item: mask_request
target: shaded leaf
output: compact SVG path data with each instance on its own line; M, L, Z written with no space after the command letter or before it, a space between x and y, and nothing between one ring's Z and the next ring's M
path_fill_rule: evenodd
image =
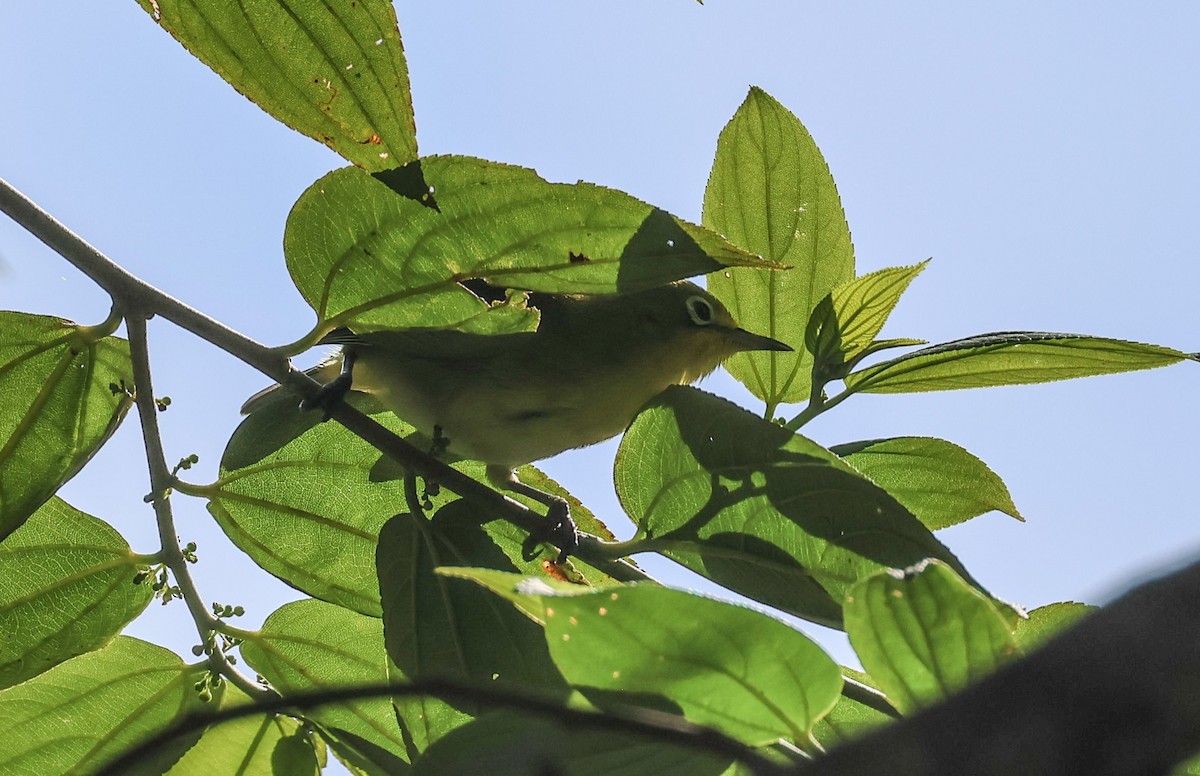
M276 776L316 776L327 759L324 744L320 739L307 734L299 720L281 715L261 715L233 720L207 728L197 743L167 772L167 776ZM250 697L236 687L225 688L221 709L252 703Z
M927 261L916 265L882 269L854 279L840 285L818 304L807 325L805 346L833 377L842 377L835 370L863 353L872 345L903 293L911 282L927 265Z
M149 586L134 581L141 564L122 537L105 522L81 512L54 496L0 545L0 662L0 688L16 684L74 656L103 646L146 607L153 595Z
M922 349L854 372L845 378L846 386L857 392L876 393L904 393L1038 383L1161 367L1195 357L1167 347L1080 335L1033 332L1000 332L958 340Z
M720 776L731 763L710 755L663 743L649 738L611 732L573 728L542 718L531 718L505 711L486 714L449 733L433 745L415 764L414 773L420 776L474 776L480 772L480 763L486 763L488 776L544 776L550 772L576 776Z
M13 312L0 312L0 540L7 536L79 470L116 429L131 404L125 388L133 383L127 342L107 335L112 328L78 326L60 318Z
M380 536L378 555L379 586L382 593L386 650L397 670L388 675L394 680L440 678L479 682L490 687L510 687L525 692L541 692L553 698L565 697L567 688L549 656L541 626L486 591L434 573L436 567L450 565L514 569L504 553L478 523L479 518L470 505L460 500L443 507L429 520L403 513L388 521ZM436 698L396 698L395 707L414 750L420 751L479 712L472 704L450 704Z
M139 0L139 5L186 48L241 93L281 122L324 144L353 163L369 170L389 169L417 158L417 148L408 74L393 4L385 0L359 0L349 3L269 0L247 3L230 0Z
M742 248L793 268L769 272L732 269L711 276L708 286L744 328L789 343L796 352L746 352L726 360L726 369L769 405L803 401L809 395L813 357L804 346L809 315L826 294L854 277L854 257L849 229L832 175L817 145L799 120L777 101L755 86L719 136L716 155L705 193L702 223Z
M387 657L384 647L382 621L331 604L309 599L286 604L271 614L258 632L248 635L240 648L245 661L285 696L292 692L387 682ZM407 751L390 702L386 699L364 699L357 701L319 706L306 711L306 717L320 726L320 730L341 757L374 773L397 773L407 769Z
M204 707L193 686L204 672L187 666L172 652L147 642L122 636L103 649L73 658L22 684L0 691L0 707L6 711L0 718L0 772L15 774L83 774L92 772L132 746L151 737ZM156 774L166 770L195 739L175 742L140 763L137 773Z
M955 558L924 526L893 498L826 449L719 398L691 388L671 388L639 415L623 438L617 457L615 480L620 503L635 522L647 550L658 551L730 589L774 607L834 627L840 627L840 602L853 582L886 567L902 568L934 556L962 569Z
M179 486L182 491L209 498L209 509L230 539L264 569L311 596L373 616L381 615L375 555L380 528L389 517L406 509L401 469L370 445L337 423L321 423L319 413L300 412L292 401L283 397L256 410L236 429L223 454L218 481L208 486ZM612 535L592 514L551 480L530 466L517 470L522 480L568 499L581 530L606 538ZM391 430L428 450L429 444L413 436L413 429L365 395L352 392L346 400ZM513 559L519 559L524 533L498 520L487 527ZM486 483L483 463L463 461L455 467ZM597 580L605 577L586 564L576 563L582 573ZM451 501L455 496L444 490L433 502L434 509Z
M939 530L993 510L999 511L1023 521L1003 481L981 460L959 446L941 439L922 437L898 437L833 446L829 449L889 493L931 530Z
M809 730L835 703L843 683L837 665L808 637L780 621L748 608L652 584L626 585L593 592L553 591L534 580L532 586L517 574L509 577L510 594L540 588L545 618L545 637L556 665L571 684L590 697L589 690L658 695L694 723L711 726L750 745L764 745L780 738L805 741ZM488 573L480 580L490 587L500 582L496 575ZM472 572L460 569L456 575L469 577ZM623 696L606 696L620 703Z
M930 561L903 573L895 571L882 572L857 583L847 594L845 609L845 629L863 666L900 712L906 714L940 701L952 693L992 672L999 664L1017 652L1017 645L1004 617L988 598L962 580L952 569L939 561Z
M299 291L316 312L323 331L338 325L372 328L448 327L479 315L485 304L457 282L479 277L500 286L555 293L608 293L639 290L735 264L759 266L765 263L702 228L683 222L622 192L585 183L552 185L528 169L463 156L429 157L374 177L356 168L342 168L323 177L301 196L289 216L283 244L288 267Z
M1027 652L1037 647L1060 632L1074 625L1087 615L1097 610L1099 607L1075 602L1057 602L1030 611L1027 618L1018 621L1014 633L1016 641L1023 651Z

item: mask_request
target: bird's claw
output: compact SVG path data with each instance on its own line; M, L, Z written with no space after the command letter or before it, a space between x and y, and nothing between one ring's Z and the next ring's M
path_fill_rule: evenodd
M323 386L310 397L303 399L299 406L302 411L320 410L323 416L322 421L329 420L333 407L342 400L351 387L352 382L350 373L344 372Z
M527 537L522 547L522 553L525 561L532 561L538 554L540 544L544 543L552 545L560 550L556 563L563 564L579 548L579 538L577 526L571 517L568 505L564 502L550 507L544 523Z

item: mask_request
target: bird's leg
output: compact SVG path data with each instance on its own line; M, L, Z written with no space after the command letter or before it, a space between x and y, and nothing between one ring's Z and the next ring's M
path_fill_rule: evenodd
M304 399L300 404L300 409L306 411L319 409L323 411L323 420L328 420L333 406L343 399L352 386L352 370L357 354L351 349L344 347L342 351L342 360L340 372L334 379L322 386L316 394L310 398Z
M519 481L512 470L502 466L489 465L486 470L489 481L498 488L525 496L547 506L548 510L546 516L548 524L544 531L530 534L523 546L523 554L526 560L532 560L536 553L536 547L540 542L545 541L557 547L560 552L557 563L564 563L578 547L579 543L577 528L571 516L568 502L563 498L534 488Z

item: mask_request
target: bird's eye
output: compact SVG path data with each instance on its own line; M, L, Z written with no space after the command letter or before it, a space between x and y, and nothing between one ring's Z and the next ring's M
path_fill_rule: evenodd
M686 301L686 306L689 317L697 325L704 326L712 323L714 319L714 313L713 308L710 302L704 298L699 296L691 296Z

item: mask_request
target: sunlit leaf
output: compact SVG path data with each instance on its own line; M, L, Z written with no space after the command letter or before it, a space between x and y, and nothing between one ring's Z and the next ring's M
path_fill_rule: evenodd
M903 568L933 556L962 569L951 553L896 500L826 449L717 397L689 388L672 388L636 419L622 440L615 469L616 488L623 507L637 525L647 550L656 550L732 590L807 619L839 628L841 619L840 602L853 582L886 567Z
M762 745L780 738L804 741L811 726L835 704L843 682L838 667L809 637L776 619L744 607L647 583L614 587L592 592L559 592L511 574L510 591L540 596L545 615L545 638L555 663L570 683L587 695L589 690L655 695L693 722L714 727L750 745ZM497 576L486 571L484 581L489 587L498 583ZM470 570L459 570L456 575L470 577ZM619 703L622 696L606 696Z
M127 343L98 328L79 326L59 318L15 312L0 312L0 540L13 531L83 466L116 429L131 403L125 390L133 384Z
M506 711L486 714L451 732L437 742L416 762L415 776L474 776L480 772L480 763L487 763L487 776L544 776L551 773L586 776L721 776L729 765L729 761L679 746L671 746L650 738L599 730L579 729L544 718L531 718Z
M1076 624L1087 615L1097 610L1095 606L1074 602L1054 603L1031 610L1026 619L1018 621L1014 634L1017 643L1025 652L1037 647L1060 632Z
M524 692L541 692L552 698L564 698L568 689L549 658L542 628L504 601L475 586L434 573L438 566L479 566L515 570L510 560L479 524L478 516L467 502L455 501L438 511L431 520L402 513L386 523L380 537L378 554L379 586L383 594L383 617L387 652L399 673L388 674L393 679L448 678L463 681L475 681L490 687L512 687ZM473 704L450 704L435 698L396 698L395 705L409 740L419 752L480 712Z
M294 283L326 327L354 324L359 327L446 327L476 316L485 307L457 281L481 277L500 286L557 293L610 293L648 288L734 264L761 265L765 263L703 228L686 223L621 192L585 183L551 184L528 169L463 156L430 157L375 176L356 168L345 168L326 175L303 194L290 213L284 239L285 255Z
M936 702L968 684L979 680L1017 652L1017 644L1004 617L988 598L962 580L951 568L935 560L905 572L885 571L859 582L848 592L845 609L845 624L851 643L864 667L898 710L906 714Z
M204 670L185 666L178 656L161 647L121 635L104 649L75 657L22 684L0 691L0 708L6 710L0 718L0 772L8 774L88 774L136 744L172 726L188 714L204 708L194 687ZM176 742L139 763L136 773L161 774L195 739Z
M166 776L211 776L218 774L233 776L316 776L327 759L323 741L306 730L300 721L291 717L271 714L241 718L207 728L197 743L167 772ZM246 694L235 687L226 687L221 704L223 710L253 702Z
M810 313L831 290L854 277L854 256L849 229L832 175L816 143L796 117L770 96L755 86L719 137L716 156L705 194L702 223L744 249L793 268L785 271L730 269L710 276L709 289L725 304L744 328L791 344L795 352L752 352L735 355L724 364L729 372L769 405L803 401L809 394L813 357L805 347L805 332Z
M846 385L857 392L876 393L904 393L1038 383L1160 367L1196 357L1168 347L1080 335L1033 332L1000 332L958 340L922 349L850 374L845 379Z
M829 448L886 491L917 517L929 530L938 530L995 510L1024 521L1002 480L981 460L957 445L940 439L924 437L898 437L839 445Z
M866 351L874 342L901 296L913 279L924 269L928 261L912 266L882 269L854 279L840 285L818 304L811 317L806 330L806 347L826 369L835 369Z
M417 158L417 148L408 74L393 4L387 0L356 0L350 3L268 0L247 3L234 0L139 0L139 4L168 32L232 86L278 120L334 150L353 163L369 170L389 169Z
M0 687L12 685L36 675L62 661L104 645L147 606L153 594L148 585L134 583L141 562L121 536L105 522L77 510L58 498L52 498L0 545L0 653Z
M381 683L388 680L382 621L321 601L303 600L284 605L269 616L259 631L247 637L241 648L245 661L282 693ZM336 751L349 762L359 762L387 773L403 769L407 761L407 752L390 702L385 698L322 705L306 712L306 717L318 724Z
M295 401L283 397L251 413L233 434L222 457L219 480L208 486L179 486L186 491L209 499L209 509L230 539L264 569L311 596L373 616L381 615L375 555L380 528L391 515L407 510L401 469L368 443L336 423L321 423L319 413L298 411ZM608 539L609 531L581 504L533 467L521 467L517 474L526 482L572 501L572 514L582 531ZM413 434L412 428L362 394L352 393L347 400L404 438ZM524 533L491 517L485 529L514 559L519 559ZM480 481L486 481L483 463L464 461L454 466ZM435 509L456 497L445 488L432 502ZM605 578L585 563L576 563L582 573L598 580ZM428 449L429 443L414 437L413 441ZM518 566L534 573L535 567Z

